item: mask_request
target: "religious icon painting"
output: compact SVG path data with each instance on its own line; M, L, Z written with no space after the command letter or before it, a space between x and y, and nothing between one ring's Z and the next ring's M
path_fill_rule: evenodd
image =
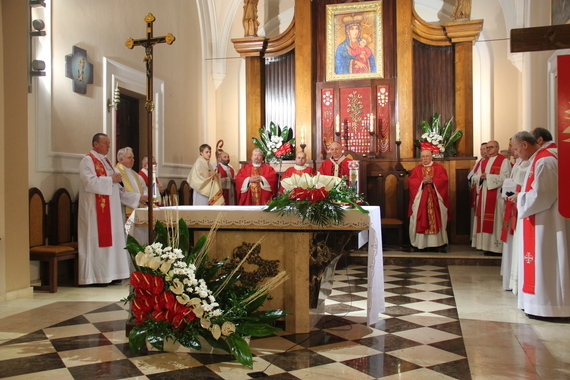
M93 64L88 62L86 50L73 45L72 54L70 55L66 55L65 58L66 67L65 72L66 77L72 79L72 87L74 92L85 94L87 93L87 84L93 84Z
M570 20L570 0L551 0L551 25L559 25L568 23Z
M383 35L382 12L382 1L367 2L344 4L330 4L326 6L326 81L372 78L383 78L384 73L383 66Z

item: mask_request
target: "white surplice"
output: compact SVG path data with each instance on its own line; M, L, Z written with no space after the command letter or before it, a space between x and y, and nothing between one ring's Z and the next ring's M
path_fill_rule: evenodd
M522 219L535 214L535 294L527 294L522 291L524 283L524 272L523 263L524 257L523 240L529 238L522 233L518 254L520 266L519 274L518 305L526 314L545 317L570 317L570 264L569 260L570 248L570 220L562 217L558 211L558 163L555 157L550 156L537 160L534 171L535 177L530 191L524 193L530 170L526 175L522 191L517 198L517 203L519 222L522 228ZM536 152L529 160L531 166L536 157Z
M503 290L512 290L511 283L511 269L513 265L513 240L514 234L512 235L507 231L507 241L503 243L503 247L500 273L502 277ZM518 157L513 166L509 177L503 183L501 192L502 202L506 202L507 193L512 192L516 192L517 185L522 186L524 179L524 173L522 176L518 173L522 168L523 172L528 166L528 161L524 161ZM518 178L519 182L515 179Z
M124 217L122 210L121 203L133 208L138 206L140 195L136 193L126 193L119 183L113 183L111 176L115 171L103 156L94 151L90 151L104 164L108 176L97 177L93 160L90 156L85 156L80 163L79 169L81 184L79 191L78 224L79 280L79 284L109 283L114 280L123 279L130 277L129 258L125 242ZM99 247L97 217L95 204L96 200L95 194L109 195L110 200L112 239L112 247Z
M478 170L473 176L472 179L476 185L478 197L482 197L482 212L484 213L487 200L488 190L499 189L497 193L497 200L494 212L494 217L493 234L481 232L477 233L477 223L483 224L484 217L478 218L474 217L472 240L472 247L486 251L490 251L498 253L502 253L502 248L503 242L501 241L502 225L504 213L504 202L501 198L500 189L505 179L509 177L511 169L510 160L504 159L501 165L499 174L490 174L491 169L494 162L498 155L490 158L485 168L486 178L480 185L480 179L483 172L481 164Z

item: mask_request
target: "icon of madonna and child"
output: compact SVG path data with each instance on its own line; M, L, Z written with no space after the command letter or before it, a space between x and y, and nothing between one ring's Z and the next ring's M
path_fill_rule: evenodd
M373 51L371 47L373 43L371 36L362 32L363 27L362 23L365 16L359 15L346 15L342 17L342 22L345 27L345 40L337 46L335 54L335 74L355 74L376 73L377 71Z

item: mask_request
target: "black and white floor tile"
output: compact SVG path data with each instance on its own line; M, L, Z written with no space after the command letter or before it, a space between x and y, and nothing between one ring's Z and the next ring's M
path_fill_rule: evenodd
M0 378L29 379L212 379L246 379L263 374L272 379L472 379L447 267L429 266L406 267L390 265L385 267L385 285L386 311L379 322L372 326L366 326L366 267L352 266L337 271L333 291L326 303L327 314L310 334L292 334L283 332L274 336L251 340L251 347L255 356L253 369L245 368L226 355L152 352L145 355L132 354L125 336L126 311L122 303L111 303L92 311L76 315L27 334L2 334L2 322L0 318ZM42 308L55 309L60 303L56 302ZM64 302L59 306L73 307Z

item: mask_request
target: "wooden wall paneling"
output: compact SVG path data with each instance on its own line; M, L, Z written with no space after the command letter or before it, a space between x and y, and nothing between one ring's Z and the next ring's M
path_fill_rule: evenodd
M414 157L413 134L413 59L413 34L411 29L413 10L413 0L398 0L396 4L396 32L397 36L396 51L397 96L395 122L400 124L402 145L400 150L402 158Z
M315 71L314 66L317 56L314 50L313 33L314 33L313 18L313 3L305 0L295 0L295 29L301 33L295 33L295 98L296 104L295 115L297 131L297 136L300 136L300 127L305 126L308 134L305 138L307 147L304 149L309 160L314 159L313 139L313 134L315 123L314 114L315 116Z
M414 41L413 83L414 87L414 132L412 140L418 140L422 134L421 121L432 122L432 116L436 113L440 114L442 122L446 121L455 116L455 62L454 49L452 45L442 46L437 46L427 45L418 41ZM416 156L419 156L419 150L415 149Z

